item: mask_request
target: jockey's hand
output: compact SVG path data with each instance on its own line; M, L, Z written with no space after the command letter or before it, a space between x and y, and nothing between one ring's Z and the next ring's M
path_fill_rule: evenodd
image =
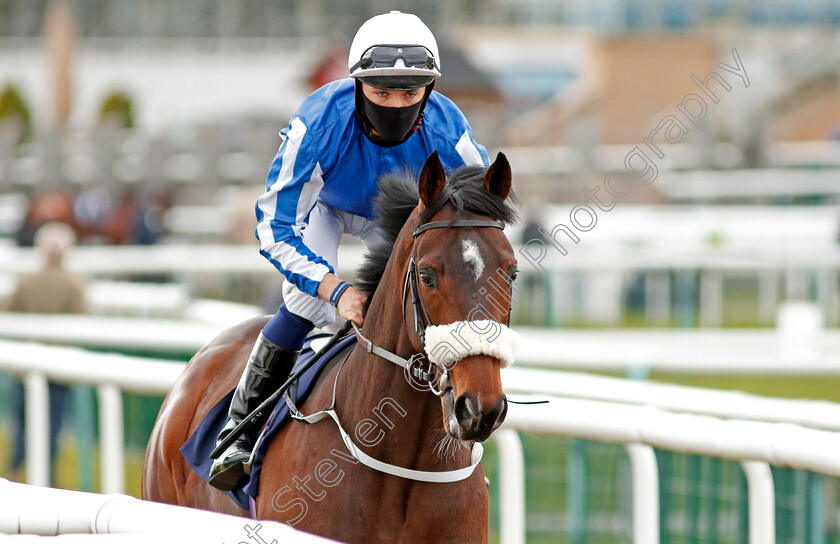
M337 303L337 307L340 314L344 319L355 322L358 326L362 326L364 322L363 310L368 295L351 286L342 293Z
M364 321L363 312L364 305L367 299L367 295L350 285L341 295L337 303L337 307L341 316L345 319L355 322L358 326L362 326ZM333 291L340 283L341 279L329 272L321 282L318 288L318 297L328 302Z

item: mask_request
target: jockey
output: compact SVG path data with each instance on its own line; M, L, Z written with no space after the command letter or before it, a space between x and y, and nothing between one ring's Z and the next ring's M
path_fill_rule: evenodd
M284 303L260 333L231 401L228 423L220 433L219 441L287 379L309 331L334 322L336 308L342 317L362 325L366 296L336 274L337 247L343 232L359 237L369 248L383 240L373 220L373 204L379 176L408 169L418 172L427 156L437 149L444 167L451 170L466 165L489 165L486 149L476 143L466 118L450 100L432 89L441 70L437 44L432 33L417 16L394 11L368 19L359 29L351 45L348 62L350 78L329 83L311 94L294 114L288 127L281 131L283 141L268 173L265 193L256 201L257 229L262 254L287 278L283 288ZM245 475L243 465L249 459L258 425L249 433L244 433L214 462L210 472L210 484L226 491L234 488Z

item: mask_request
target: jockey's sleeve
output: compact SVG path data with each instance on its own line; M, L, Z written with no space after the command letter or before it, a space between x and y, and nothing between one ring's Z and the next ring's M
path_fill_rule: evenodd
M455 147L458 154L467 166L481 166L488 167L490 163L488 154L485 147L475 141L471 128L468 124L458 141Z
M308 217L316 202L323 185L322 171L317 159L317 138L307 136L307 128L301 117L294 117L287 128L281 133L285 138L272 163L266 181L266 192L257 200L256 211L258 223L255 233L260 242L260 253L265 257L291 282L300 290L317 298L317 287L327 273L334 273L332 266L303 243L301 232L308 222Z

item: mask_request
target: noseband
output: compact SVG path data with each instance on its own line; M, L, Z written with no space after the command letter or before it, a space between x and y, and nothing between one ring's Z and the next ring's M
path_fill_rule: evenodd
M416 228L413 232L414 242L404 284L402 303L404 321L406 317L406 303L410 295L413 310L414 328L422 344L426 350L426 328L434 326L420 295L418 280L417 261L417 239L424 232L435 229L458 227L462 228L479 227L505 229L502 221L462 219L461 220L437 221L424 224ZM437 390L434 385L435 380L434 363L431 359L427 360L423 353L417 353L407 360L374 344L361 333L357 326L353 324L359 342L368 352L379 356L402 367L407 374L424 384L423 387L428 389L437 396L443 396L450 387L448 376L449 365L441 365L442 371ZM508 311L508 324L510 319L510 311ZM508 328L507 332L514 334Z
M343 366L343 362L336 375L333 387L333 400L330 408L308 416L301 414L287 394L286 401L289 406L292 417L310 423L314 423L328 416L335 422L345 445L353 456L368 467L387 474L418 481L437 483L448 483L461 481L469 477L480 462L483 452L483 446L477 442L473 444L469 465L460 469L436 472L408 469L380 461L372 457L357 447L350 436L343 428L335 411L336 393L339 375ZM455 220L431 222L420 226L413 231L414 244L403 291L403 316L405 320L406 301L409 294L414 312L415 329L423 343L425 349L426 328L434 327L421 299L417 279L416 241L419 235L431 229L458 227L487 227L503 229L504 225L501 221L481 220ZM402 367L406 373L428 384L428 389L438 396L442 396L449 388L447 365L441 365L443 369L438 390L433 389L435 374L432 368L433 362L424 363L424 354L418 353L407 360L374 344L361 333L357 326L353 323L358 342L367 352L374 354Z

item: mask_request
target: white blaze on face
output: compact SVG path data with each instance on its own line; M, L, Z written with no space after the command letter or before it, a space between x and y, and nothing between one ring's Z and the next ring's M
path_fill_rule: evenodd
M477 282L481 277L485 266L477 245L473 240L466 239L462 241L463 243L463 253L462 253L465 263L472 271Z

